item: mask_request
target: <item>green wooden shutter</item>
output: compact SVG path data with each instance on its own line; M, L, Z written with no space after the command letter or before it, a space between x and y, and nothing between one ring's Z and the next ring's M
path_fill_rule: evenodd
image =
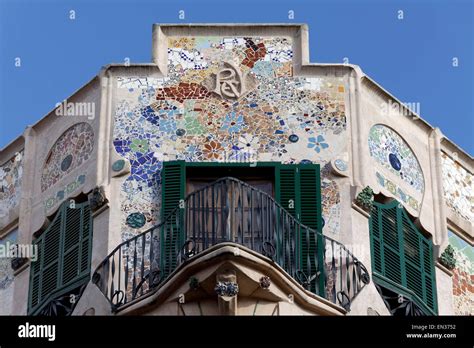
M69 202L65 202L59 209L51 224L33 244L38 245L38 261L32 262L30 274L29 307L28 314L34 314L50 300L62 294L88 280L90 272L91 246L92 240L92 219L88 202L76 204L75 208L69 208Z
M40 291L41 285L41 274L43 261L44 239L44 234L32 243L37 247L38 256L36 261L31 261L30 280L29 300L28 307L31 308L35 307L39 304L41 297ZM60 224L60 218L58 223L56 222L57 218L50 226L51 228L55 222Z
M185 161L172 161L170 162L164 162L161 175L162 187L162 196L161 221L164 221L168 216L180 203L185 197ZM178 222L176 218L163 225L161 233L161 257L162 273L165 277L171 273L176 266L178 250L184 242L184 232L182 228L182 209L178 211Z
M406 287L411 290L431 309L436 312L437 310L437 304L435 284L435 279L432 241L423 236L416 226L412 223L404 209L399 209L400 213L404 237L404 250L406 265Z
M314 164L294 165L291 164L287 165L283 164L276 167L276 181L275 185L276 189L276 200L292 215L302 223L307 226L320 231L322 223L321 216L320 170L318 165Z
M319 165L311 164L306 164L302 165L281 165L276 167L276 199L287 211L303 224L317 231L321 231L322 228L320 170ZM323 268L317 265L322 265L324 253L324 247L322 243L322 236L315 233L302 233L299 237L297 254L299 255L299 264L298 268L308 276L321 272L318 286L318 279L315 279L310 289L315 292L319 287L319 293L323 295L324 289L324 281ZM283 236L283 240L289 240L292 236ZM293 206L289 205L293 202Z
M399 229L399 213L397 207L399 202L393 201L386 205L380 204L376 202L373 203L372 213L370 217L371 240L372 248L372 259L373 269L388 279L398 284L404 284L402 271L404 268L402 265L402 255L401 244L399 238L401 235Z
M61 207L61 211L55 219L48 230L44 232L42 247L44 247L41 267L40 292L40 301L44 301L47 296L59 288L60 280L61 246L61 233L63 221L62 211Z
M319 165L307 165L298 165L299 176L300 204L299 203L300 215L300 220L303 224L316 230L321 231L321 208L320 185L320 176Z
M422 273L424 282L424 289L425 291L423 300L436 314L438 310L437 299L436 285L435 276L435 268L433 260L433 246L432 241L422 238L423 258L423 264Z
M380 225L382 236L382 247L384 258L383 271L386 277L399 284L404 284L404 279L402 263L402 252L400 240L399 221L399 212L397 208L399 202L393 201L391 206L381 210L381 225Z
M92 230L93 232L92 223L92 216L89 204L83 204L82 211L82 223L81 227L82 229L81 233L80 248L80 261L79 276L89 275L91 268L92 244Z
M277 167L276 168L276 174L275 193L276 199L283 207L286 210L293 216L298 219L297 210L297 165L282 165Z
M66 286L74 282L84 275L89 273L90 269L90 254L91 240L90 229L91 218L90 209L87 202L82 204L77 204L73 209L66 205L64 213L65 217L64 230L62 264L62 279L61 286Z
M295 218L297 218L297 165L277 165L275 168L275 198L278 203ZM280 265L285 269L292 269L296 263L297 246L296 237L289 234L286 229L281 234L280 225L282 222L282 216L278 210L276 220L277 235L277 245L278 255L282 255L281 259L277 260Z
M321 212L320 181L320 176L319 165L298 165L299 183L299 207L300 221L305 225L317 231L321 232ZM324 268L323 266L324 250L322 234L312 233L302 233L301 238L301 267L307 275L314 275L320 273L319 277L315 278L310 287L310 290L324 296L325 289L324 284Z
M399 203L395 200L387 204L373 203L370 219L370 227L372 258L372 265L374 273L399 285L406 289L411 290L422 302L426 306L433 311L437 311L436 289L432 246L432 242L426 238L422 234L411 221L404 209L399 207Z

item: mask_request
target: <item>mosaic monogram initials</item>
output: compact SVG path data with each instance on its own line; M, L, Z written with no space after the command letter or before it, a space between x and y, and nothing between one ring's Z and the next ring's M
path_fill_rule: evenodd
M213 92L225 99L237 99L244 95L247 91L248 81L249 77L247 73L243 74L240 70L230 63L224 61L223 65L217 73L213 75L214 80L212 84L213 88L212 87Z
M223 68L216 74L216 87L214 92L224 97L231 98L238 98L242 95L243 89L243 82L242 77L239 71L228 63L225 64L229 67Z

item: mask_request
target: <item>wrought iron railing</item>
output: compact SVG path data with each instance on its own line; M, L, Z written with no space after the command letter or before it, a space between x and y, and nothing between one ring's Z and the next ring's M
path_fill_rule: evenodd
M93 275L93 281L110 302L114 310L159 287L180 264L212 246L220 243L229 242L237 243L266 256L279 265L292 277L308 290L350 310L351 301L370 280L367 270L359 260L340 243L302 224L289 213L269 195L235 178L224 177L190 194L158 225L118 245L98 267Z

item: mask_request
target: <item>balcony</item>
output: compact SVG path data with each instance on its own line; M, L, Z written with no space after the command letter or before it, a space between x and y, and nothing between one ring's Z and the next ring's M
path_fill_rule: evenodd
M173 209L160 224L118 245L97 268L93 276L93 281L109 301L113 311L117 311L127 304L138 301L143 296L155 291L167 281L178 267L198 257L200 253L222 243L234 243L245 247L263 255L272 263L280 267L306 290L342 307L348 312L352 301L366 284L371 281L365 266L342 244L302 224L266 193L233 177L224 177L190 194Z

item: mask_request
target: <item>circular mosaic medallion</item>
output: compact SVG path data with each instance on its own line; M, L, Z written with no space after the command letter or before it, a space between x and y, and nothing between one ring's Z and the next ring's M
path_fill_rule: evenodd
M72 160L73 158L71 154L68 154L62 161L60 167L63 172L67 171L70 167L72 163Z
M289 141L293 143L294 143L298 142L299 138L298 135L294 134L291 134L289 137Z
M112 170L117 172L122 170L123 169L125 165L125 161L121 159L114 162L112 166Z
M186 131L185 129L180 128L176 130L176 134L177 136L181 136L185 135Z
M127 217L126 222L127 225L133 228L139 228L145 225L146 221L144 214L136 212L134 213L132 213Z
M381 124L377 124L372 127L369 133L368 143L371 157L377 162L377 172L381 169L387 170L398 177L414 189L420 193L424 193L424 181L422 169L414 153L407 143L400 135L390 128Z
M336 159L334 162L336 169L340 171L346 171L348 169L347 164L344 160L340 159Z

